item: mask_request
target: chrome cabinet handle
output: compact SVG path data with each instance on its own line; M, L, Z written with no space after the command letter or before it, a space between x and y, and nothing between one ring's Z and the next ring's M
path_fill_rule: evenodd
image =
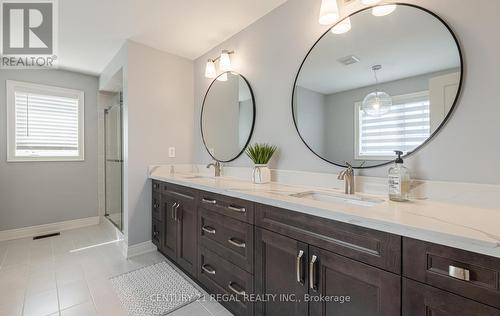
M237 247L241 248L245 248L246 246L245 242L239 241L237 241L237 240L233 238L229 238L228 241L231 244Z
M210 234L216 234L216 229L212 227L208 226L202 226L202 230L207 233Z
M217 202L217 201L213 199L203 198L202 197L202 202L204 203L211 204L215 205Z
M297 256L296 261L296 275L297 281L298 283L303 284L302 275L302 259L304 252L303 250L300 250Z
M216 274L216 270L209 265L206 264L201 267L203 271L209 274L214 275Z
M227 208L230 210L238 212L245 213L246 211L247 210L243 207L236 207L232 205L229 205Z
M237 284L233 282L229 282L228 284L228 288L233 292L238 295L246 295L246 292L243 290L238 290L235 288L234 288L233 284Z
M181 204L180 203L176 203L178 204L175 207L175 220L178 221L182 220L182 211L181 214L181 218L179 218L179 214L178 211Z
M153 209L154 207L155 209L159 207L159 204L158 203L154 203L153 205Z
M315 255L313 255L310 262L309 269L309 273L310 288L314 290L316 289L315 274L315 264L317 260L317 256Z
M467 269L458 267L451 265L449 265L449 269L448 273L451 277L465 281L470 281L470 271Z
M176 219L175 209L178 203L176 201L173 205L172 203L171 210L171 217L173 220L177 220Z

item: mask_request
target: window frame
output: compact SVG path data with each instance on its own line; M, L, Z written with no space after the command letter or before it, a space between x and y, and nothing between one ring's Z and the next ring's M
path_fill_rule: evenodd
M359 140L360 132L360 124L359 120L360 112L360 108L362 103L363 102L359 101L354 103L354 116L355 134L354 132L355 155L354 159L363 161L364 160L369 160L382 161L393 160L395 156L369 155L360 155L360 138ZM393 103L398 104L405 102L409 103L412 99L429 98L430 94L430 90L423 90L423 91L393 96L392 95ZM412 153L410 152L406 152L405 155ZM433 137L431 132L429 137ZM431 107L431 105L428 106Z
M84 144L84 114L85 112L84 91L33 83L10 80L6 80L6 101L7 113L6 117L7 139L7 162L45 162L68 161L85 161ZM63 97L78 98L78 156L16 156L16 113L15 94L18 91Z

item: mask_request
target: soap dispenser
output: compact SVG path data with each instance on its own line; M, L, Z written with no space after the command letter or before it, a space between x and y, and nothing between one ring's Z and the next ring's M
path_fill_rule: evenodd
M401 151L395 151L397 158L395 161L395 165L389 169L388 181L389 185L389 196L390 200L400 202L409 200L410 182L410 170L403 165L403 160L400 156L404 153Z

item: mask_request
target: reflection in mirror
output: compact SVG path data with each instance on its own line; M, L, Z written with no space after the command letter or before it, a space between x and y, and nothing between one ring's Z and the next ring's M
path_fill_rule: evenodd
M399 4L393 12L384 16L375 16L369 8L350 16L351 29L340 35L330 31L326 32L308 53L297 75L293 98L293 114L296 127L302 139L313 152L325 160L341 166L348 162L355 167L371 167L384 164L394 159L394 150L400 150L407 154L413 152L426 142L443 124L454 106L462 82L462 61L458 43L448 27L436 16L415 6Z
M227 72L218 76L209 87L204 100L201 117L201 127L203 140L207 150L214 159L223 162L227 162L236 159L245 149L251 137L253 129L255 117L255 105L252 91L250 86L244 77L234 72Z

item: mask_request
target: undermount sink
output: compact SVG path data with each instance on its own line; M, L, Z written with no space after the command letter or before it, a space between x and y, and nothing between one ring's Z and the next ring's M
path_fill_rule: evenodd
M329 192L311 191L302 192L293 194L289 196L300 198L329 203L344 203L361 206L368 207L374 206L382 203L386 201L381 199L365 197L354 195L350 196L345 194Z

